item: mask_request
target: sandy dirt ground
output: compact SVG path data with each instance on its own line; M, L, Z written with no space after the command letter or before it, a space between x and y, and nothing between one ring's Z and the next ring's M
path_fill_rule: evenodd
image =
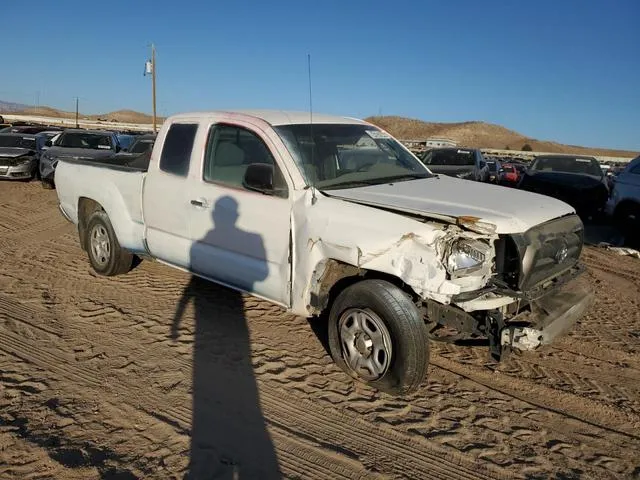
M572 332L549 348L512 357L497 366L488 361L486 348L433 344L428 382L407 398L394 398L355 383L334 365L323 346L322 325L292 316L267 303L218 287L157 263L144 261L128 275L104 279L93 274L73 228L57 211L56 194L33 183L1 183L0 188L0 479L88 479L183 478L189 469L207 472L202 478L270 478L279 474L287 478L453 478L640 478L640 261L588 247L582 256L589 269L586 278L597 290L596 303Z

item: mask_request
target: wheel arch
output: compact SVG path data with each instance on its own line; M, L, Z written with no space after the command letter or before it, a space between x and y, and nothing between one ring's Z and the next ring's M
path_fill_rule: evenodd
M80 242L82 249L86 251L86 232L88 220L91 214L96 211L105 211L104 207L96 201L87 197L80 197L78 201L78 231Z
M348 287L363 280L372 279L384 280L394 285L404 292L415 303L422 303L421 297L413 289L400 278L394 275L380 271L358 267L336 259L330 258L317 265L313 276L314 280L310 292L308 309L315 315L321 315L325 312L329 311L339 293Z

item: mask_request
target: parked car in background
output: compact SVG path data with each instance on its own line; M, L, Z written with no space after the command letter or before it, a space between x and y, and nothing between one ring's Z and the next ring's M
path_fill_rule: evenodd
M511 186L516 186L520 179L520 173L517 168L513 164L509 163L504 163L506 164L502 164L502 174L500 182L502 185Z
M438 148L426 151L422 159L423 163L434 173L436 173L468 180L472 180L486 183L489 179L489 168L481 152L477 149L455 148Z
M632 242L637 245L640 241L640 155L628 164L615 178L610 198L606 206L606 213L613 217L614 222L625 236L627 240Z
M36 140L34 135L21 134L15 133L0 133L0 179L15 180L29 180L33 178L35 174L37 164L36 157Z
M55 127L46 126L40 125L13 125L5 129L4 129L2 133L15 133L32 134L36 134L45 131L49 131L54 130L61 131L62 129Z
M132 154L141 154L146 152L152 150L154 144L157 136L156 134L143 134L135 137L134 141L129 147L124 149L124 152L121 152L121 154L127 153Z
M486 162L488 167L489 173L489 177L488 181L491 183L500 184L502 180L502 165L499 160L495 159L496 160L487 160Z
M127 150L134 141L135 141L136 137L135 135L118 133L117 134L118 141L122 150Z
M588 156L558 155L542 155L537 157L525 172L519 184L521 189L554 197L571 205L575 208L579 215L586 218L602 211L609 196L609 191L606 179L597 160Z
M148 168L148 164L150 160L150 155L156 138L155 134L138 135L128 150L123 150L108 157L101 161L105 163L116 165L126 166L134 168L141 168L145 170Z
M37 165L35 177L40 180L40 159L42 156L43 152L50 148L47 144L49 141L60 135L61 131L54 130L52 131L43 131L35 135L36 143L36 159Z
M349 118L314 114L312 127L307 113L274 111L200 112L171 116L163 122L147 168L129 168L100 161L62 157L55 175L61 213L78 227L79 245L86 251L90 265L98 275L113 276L130 271L134 255L147 256L199 276L277 303L294 314L328 321L328 344L333 359L347 374L387 393L402 395L417 390L426 375L429 357L429 336L453 327L458 332L439 339L486 338L495 359L512 349L531 350L551 342L580 318L592 301L592 294L575 282L583 269L578 262L583 245L583 224L569 205L549 197L434 174L389 133L367 122Z
M112 132L104 131L76 129L67 129L57 139L48 141L46 145L50 147L44 152L40 158L40 177L44 188L55 188L54 174L58 161L63 158L88 159L99 159L108 157L119 152L121 148L116 134Z

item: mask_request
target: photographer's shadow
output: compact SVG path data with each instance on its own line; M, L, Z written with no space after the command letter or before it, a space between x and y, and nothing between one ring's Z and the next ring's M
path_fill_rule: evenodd
M242 295L233 290L220 287L193 275L182 294L175 313L171 334L174 340L178 339L180 322L189 301L194 301L195 328L193 364L191 446L188 472L185 478L194 479L259 479L281 478L276 454L262 415L257 387L252 367L249 333L244 313ZM191 249L191 262L193 266L204 265L206 250L202 249L202 244L215 245L247 244L265 259L264 246L260 235L239 230L235 225L238 214L236 201L230 197L222 197L216 203L213 213L214 228L202 239L200 247L195 242ZM268 267L265 261L264 267L252 268L254 278L249 278L246 287L267 277ZM246 272L242 272L242 278L247 279Z

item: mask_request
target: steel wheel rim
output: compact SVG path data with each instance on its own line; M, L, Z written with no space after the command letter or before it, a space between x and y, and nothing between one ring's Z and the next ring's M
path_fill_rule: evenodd
M98 224L93 227L90 234L90 245L93 258L99 266L104 266L109 262L111 254L111 245L106 228L102 225Z
M390 333L381 318L372 311L367 309L353 308L344 311L338 322L338 330L343 358L348 368L359 377L368 381L372 381L382 378L389 368L392 356L392 345Z

